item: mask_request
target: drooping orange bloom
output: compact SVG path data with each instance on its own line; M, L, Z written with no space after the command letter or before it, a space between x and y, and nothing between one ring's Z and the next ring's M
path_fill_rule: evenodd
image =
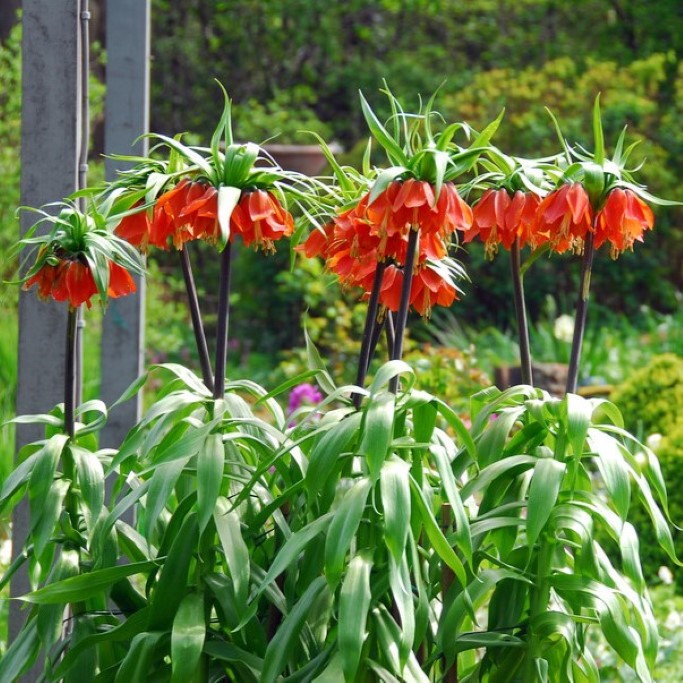
M23 289L27 290L34 285L38 285L37 293L39 298L44 300L50 297L55 280L59 273L60 267L63 265L55 266L45 263L45 265L23 284Z
M426 261L417 267L412 277L409 304L422 316L429 316L434 305L449 306L457 299L457 290L451 281L438 269L433 267ZM389 310L396 312L399 308L404 278L404 271L393 265L389 265L386 269L380 289L380 302Z
M296 248L309 256L321 256L325 258L328 269L337 275L344 286L359 286L368 296L372 288L378 263L387 263L380 289L380 302L390 310L398 310L403 280L403 268L407 255L408 240L411 229L419 230L419 250L416 256L410 303L423 315L428 315L433 305L449 305L456 297L456 290L449 278L444 276L437 264L446 256L448 242L454 230L470 228L472 220L472 210L461 198L452 182L444 184L437 200L429 182L411 180L392 182L370 203L370 193L366 193L353 208L343 211L321 230L314 230L305 242Z
M203 239L213 243L217 241L219 231L218 226L218 192L213 186L195 182L188 187L185 197L185 205L178 215L176 222L176 229L174 237L174 245L180 249L185 242L196 239Z
M335 228L334 223L330 222L318 229L314 229L309 235L305 242L297 246L295 250L304 253L307 258L312 258L318 256L326 259L328 255L327 253L330 241Z
M535 194L518 191L511 197L506 189L487 189L473 210L473 221L471 229L465 232L464 243L470 242L478 236L485 245L486 255L491 259L497 252L499 245L509 251L515 239L519 237L521 246L527 243L535 244L534 226L540 200Z
M149 241L151 225L147 210L141 210L124 217L114 231L117 236L125 240L134 246L139 248L143 253L146 253ZM131 207L131 210L143 206L143 202L139 201Z
M414 275L411 287L410 303L420 315L429 317L433 305L450 306L457 298L457 291L452 282L436 269L427 264L423 264Z
M592 210L588 196L582 185L578 183L569 183L551 193L542 200L538 208L538 217L535 230L535 236L539 243L549 242L551 250L561 254L571 248L580 251L583 245L583 241L588 231L592 229Z
M246 246L254 245L267 251L274 251L273 241L292 235L294 224L292 215L282 207L275 195L268 191L261 189L243 193L231 216L230 238L233 242L237 235L241 236Z
M130 273L125 268L120 265L110 261L109 264L109 284L107 293L110 298L117 298L136 292L136 285Z
M456 229L466 230L472 225L472 209L461 199L453 183L445 183L442 187L437 200L433 187L426 181L408 179L390 183L386 190L368 208L367 217L374 226L386 225L394 228L393 232L404 232L411 227L420 229L422 234L431 233L438 233L447 239ZM391 215L380 223L372 210L376 205L381 207L383 214L390 203Z
M89 266L77 260L65 261L60 264L59 271L52 288L52 298L57 301L68 301L71 308L75 308L85 303L90 309L92 296L97 295L97 288Z
M24 289L28 289L34 285L38 284L38 296L43 299L51 298L59 302L68 301L70 307L75 308L85 303L90 309L92 297L98 293L96 284L89 266L79 260L65 260L54 266L47 263L24 284ZM108 291L108 295L113 298L121 297L136 291L136 287L131 275L124 267L109 261L110 277Z
M153 219L150 226L149 243L159 248L168 249L168 238L172 238L175 245L177 241L176 232L182 226L180 214L186 205L187 191L192 183L187 179L183 179L173 188L165 192L157 198L153 213Z
M610 192L602 209L597 215L595 233L595 248L599 248L605 241L609 241L611 245L611 254L614 258L627 249L632 249L635 241L643 241L643 233L654 226L654 216L649 206L631 190L616 188Z

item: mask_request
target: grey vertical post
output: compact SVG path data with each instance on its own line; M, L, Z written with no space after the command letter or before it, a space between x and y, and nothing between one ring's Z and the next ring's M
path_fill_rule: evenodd
M107 4L106 33L107 63L106 74L105 129L105 153L110 154L144 154L147 148L146 141L140 140L133 144L137 137L149 131L149 81L150 19L149 0L116 0ZM101 367L101 397L108 406L142 373L144 346L144 280L136 279L138 292L134 295L110 301L103 323ZM141 403L139 396L113 410L101 435L101 446L118 447L130 428L139 420ZM107 179L116 178L116 170L122 170L126 164L108 159L106 163Z
M23 0L22 74L21 203L36 207L62 199L76 189L79 139L79 56L78 3L73 0ZM18 414L46 412L63 400L67 305L41 302L32 291L19 294L18 385L16 403ZM13 522L13 554L20 552L28 531L28 506L22 504L15 512ZM17 449L43 436L41 427L19 425L17 429ZM24 621L16 601L11 602L10 609L9 638L13 640ZM11 595L21 595L29 589L26 572L20 572L12 582ZM23 214L21 224L22 235L35 220L36 215Z

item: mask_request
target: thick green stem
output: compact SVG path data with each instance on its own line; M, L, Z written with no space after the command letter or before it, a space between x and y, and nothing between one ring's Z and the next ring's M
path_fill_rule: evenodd
M523 383L529 385L533 385L528 323L524 296L523 283L520 264L520 249L519 238L516 238L511 248L511 271L513 286L515 311L517 322L520 356L521 374Z
M227 355L228 339L229 307L231 268L231 245L228 241L221 255L221 267L219 285L217 335L214 388L214 398L222 398L225 390L225 375Z
M455 578L454 573L449 566L443 563L441 570L441 585L442 599L445 603L446 597L450 589ZM457 654L454 661L449 667L447 661L444 662L445 668L443 679L443 683L458 683L458 677ZM451 530L451 510L450 505L444 503L441 508L443 529L445 534L449 534Z
M568 375L566 393L575 393L577 389L580 360L583 339L585 331L590 288L590 284L594 249L594 237L593 232L589 232L585 240L581 274L580 289L576 306L574 330Z
M200 311L198 297L193 275L191 263L187 244L179 252L182 271L187 293L192 323L200 364L203 380L207 388L213 392L214 388L214 382L208 348Z
M373 352L372 343L373 333L375 329L377 317L379 297L384 274L386 267L386 263L382 262L377 264L375 275L369 300L361 346L356 381L356 386L363 388L372 353ZM361 403L362 395L356 392L353 397L354 406L358 409Z
M79 314L79 309L70 307L67 320L66 354L65 363L64 396L64 426L66 434L70 437L74 436L75 411L76 395L76 366L77 360L76 356L77 346L77 330Z
M530 604L527 655L523 679L524 683L537 683L538 679L535 663L543 654L542 637L537 634L535 621L548 611L550 596L550 584L548 579L552 569L552 560L554 545L554 541L542 534L539 539L540 547L537 558L536 581L531 589Z
M407 324L409 304L412 285L413 273L418 240L418 229L411 228L408 242L406 259L403 270L403 280L400 303L395 322L395 329L394 342L391 354L391 360L400 360L402 357L403 349L404 335ZM398 389L398 377L393 377L390 383L390 391L396 393Z
M65 432L72 440L75 434L75 413L77 397L78 329L80 315L79 308L69 307L67 322L64 394L64 426ZM64 500L64 507L69 519L70 524L77 537L79 530L79 507L78 496L75 489L77 480L77 473L75 460L68 442L62 452L62 466L64 479L69 482L69 487ZM83 613L85 609L84 603L80 602L70 603L71 614L76 615ZM79 556L80 565L80 544L69 540L64 547L73 544Z

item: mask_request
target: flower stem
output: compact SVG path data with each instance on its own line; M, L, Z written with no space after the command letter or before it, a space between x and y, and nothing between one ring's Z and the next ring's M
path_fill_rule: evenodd
M394 316L391 311L387 310L386 315L385 328L385 332L389 354L391 354L395 343L395 333Z
M196 287L195 285L189 253L187 244L178 252L180 258L181 266L187 293L193 329L204 383L209 390L213 392L214 386L214 382L208 348L200 311Z
M511 248L511 270L513 286L515 311L516 315L519 341L521 373L523 383L529 385L533 385L533 380L527 315L526 311L523 286L523 282L520 265L520 249L519 238L516 238Z
M418 237L418 229L411 228L408 241L406 258L403 270L403 281L400 302L396 318L394 340L394 342L391 353L391 360L400 360L403 352L404 333L406 329L412 284L414 266ZM396 394L398 387L398 377L393 377L390 383L390 391Z
M77 329L79 314L79 308L75 308L69 307L67 322L66 351L65 366L64 393L64 425L66 434L70 437L74 437L75 424L76 382L76 373Z
M552 572L552 565L554 545L553 541L543 534L539 539L540 548L538 549L535 581L530 591L529 626L526 658L523 676L524 683L536 683L538 677L535 663L542 655L542 643L543 637L539 635L536 623L540 617L548 611L550 598L550 587L549 578Z
M387 319L390 314L385 308L379 310L372 333L370 343L370 347L369 360L373 358L383 330L384 330L387 323Z
M581 274L580 289L576 306L574 330L566 390L566 393L575 393L577 389L579 368L582 344L586 325L587 313L594 248L594 232L589 232L585 240Z
M380 292L386 265L383 261L377 264L371 292L369 300L361 346L356 381L356 386L363 388L371 356L374 351L372 344L372 340L377 322L378 305ZM362 397L358 392L353 395L353 403L356 409L360 408Z
M214 387L213 398L222 398L225 390L225 373L227 356L228 336L230 283L231 275L231 243L228 241L221 255L221 267L219 285L217 334Z
M443 562L441 573L441 591L442 599L445 603L447 595L455 578L454 571ZM442 680L445 683L458 683L457 653L454 661L449 667L444 660L444 676ZM448 534L451 530L451 521L452 521L450 505L444 503L441 508L442 514L442 521L444 532Z

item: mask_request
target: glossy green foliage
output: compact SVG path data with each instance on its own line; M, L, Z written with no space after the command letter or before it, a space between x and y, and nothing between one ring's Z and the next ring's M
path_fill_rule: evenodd
M224 399L213 399L200 380L180 365L159 366L166 387L119 449L95 466L91 453L57 435L27 452L27 465L4 485L3 501L27 485L30 500L64 495L57 470L60 452L77 455L80 555L57 543L58 562L38 590L24 597L32 606L27 626L2 662L9 681L42 650L48 679L105 669L118 679L277 681L281 680L436 680L458 667L459 675L485 681L598 681L597 668L584 644L591 629L603 631L609 645L642 681L649 681L657 647L657 631L640 566L637 535L627 521L632 501L638 499L651 516L655 539L675 561L661 475L654 455L621 429L621 416L612 404L571 395L561 401L529 387L484 391L471 397L472 426L469 430L443 401L414 387L414 372L400 360L381 366L358 411L351 406L352 387L334 387L328 375L323 382L330 392L320 405L302 410L289 425L273 396L292 387L291 381L270 394L248 380L228 383ZM56 621L56 605L78 606L73 633L62 633ZM95 484L105 472L117 482L112 503L104 508ZM40 542L41 519L53 509L46 505L36 509L35 538ZM400 375L402 387L395 396L387 390L392 377ZM93 404L86 412L94 429L101 414ZM46 416L47 429L58 428L59 417ZM607 531L602 545L594 541L596 529ZM646 460L631 455L635 447L643 448ZM140 390L144 377L123 398ZM124 514L136 511L132 525Z

